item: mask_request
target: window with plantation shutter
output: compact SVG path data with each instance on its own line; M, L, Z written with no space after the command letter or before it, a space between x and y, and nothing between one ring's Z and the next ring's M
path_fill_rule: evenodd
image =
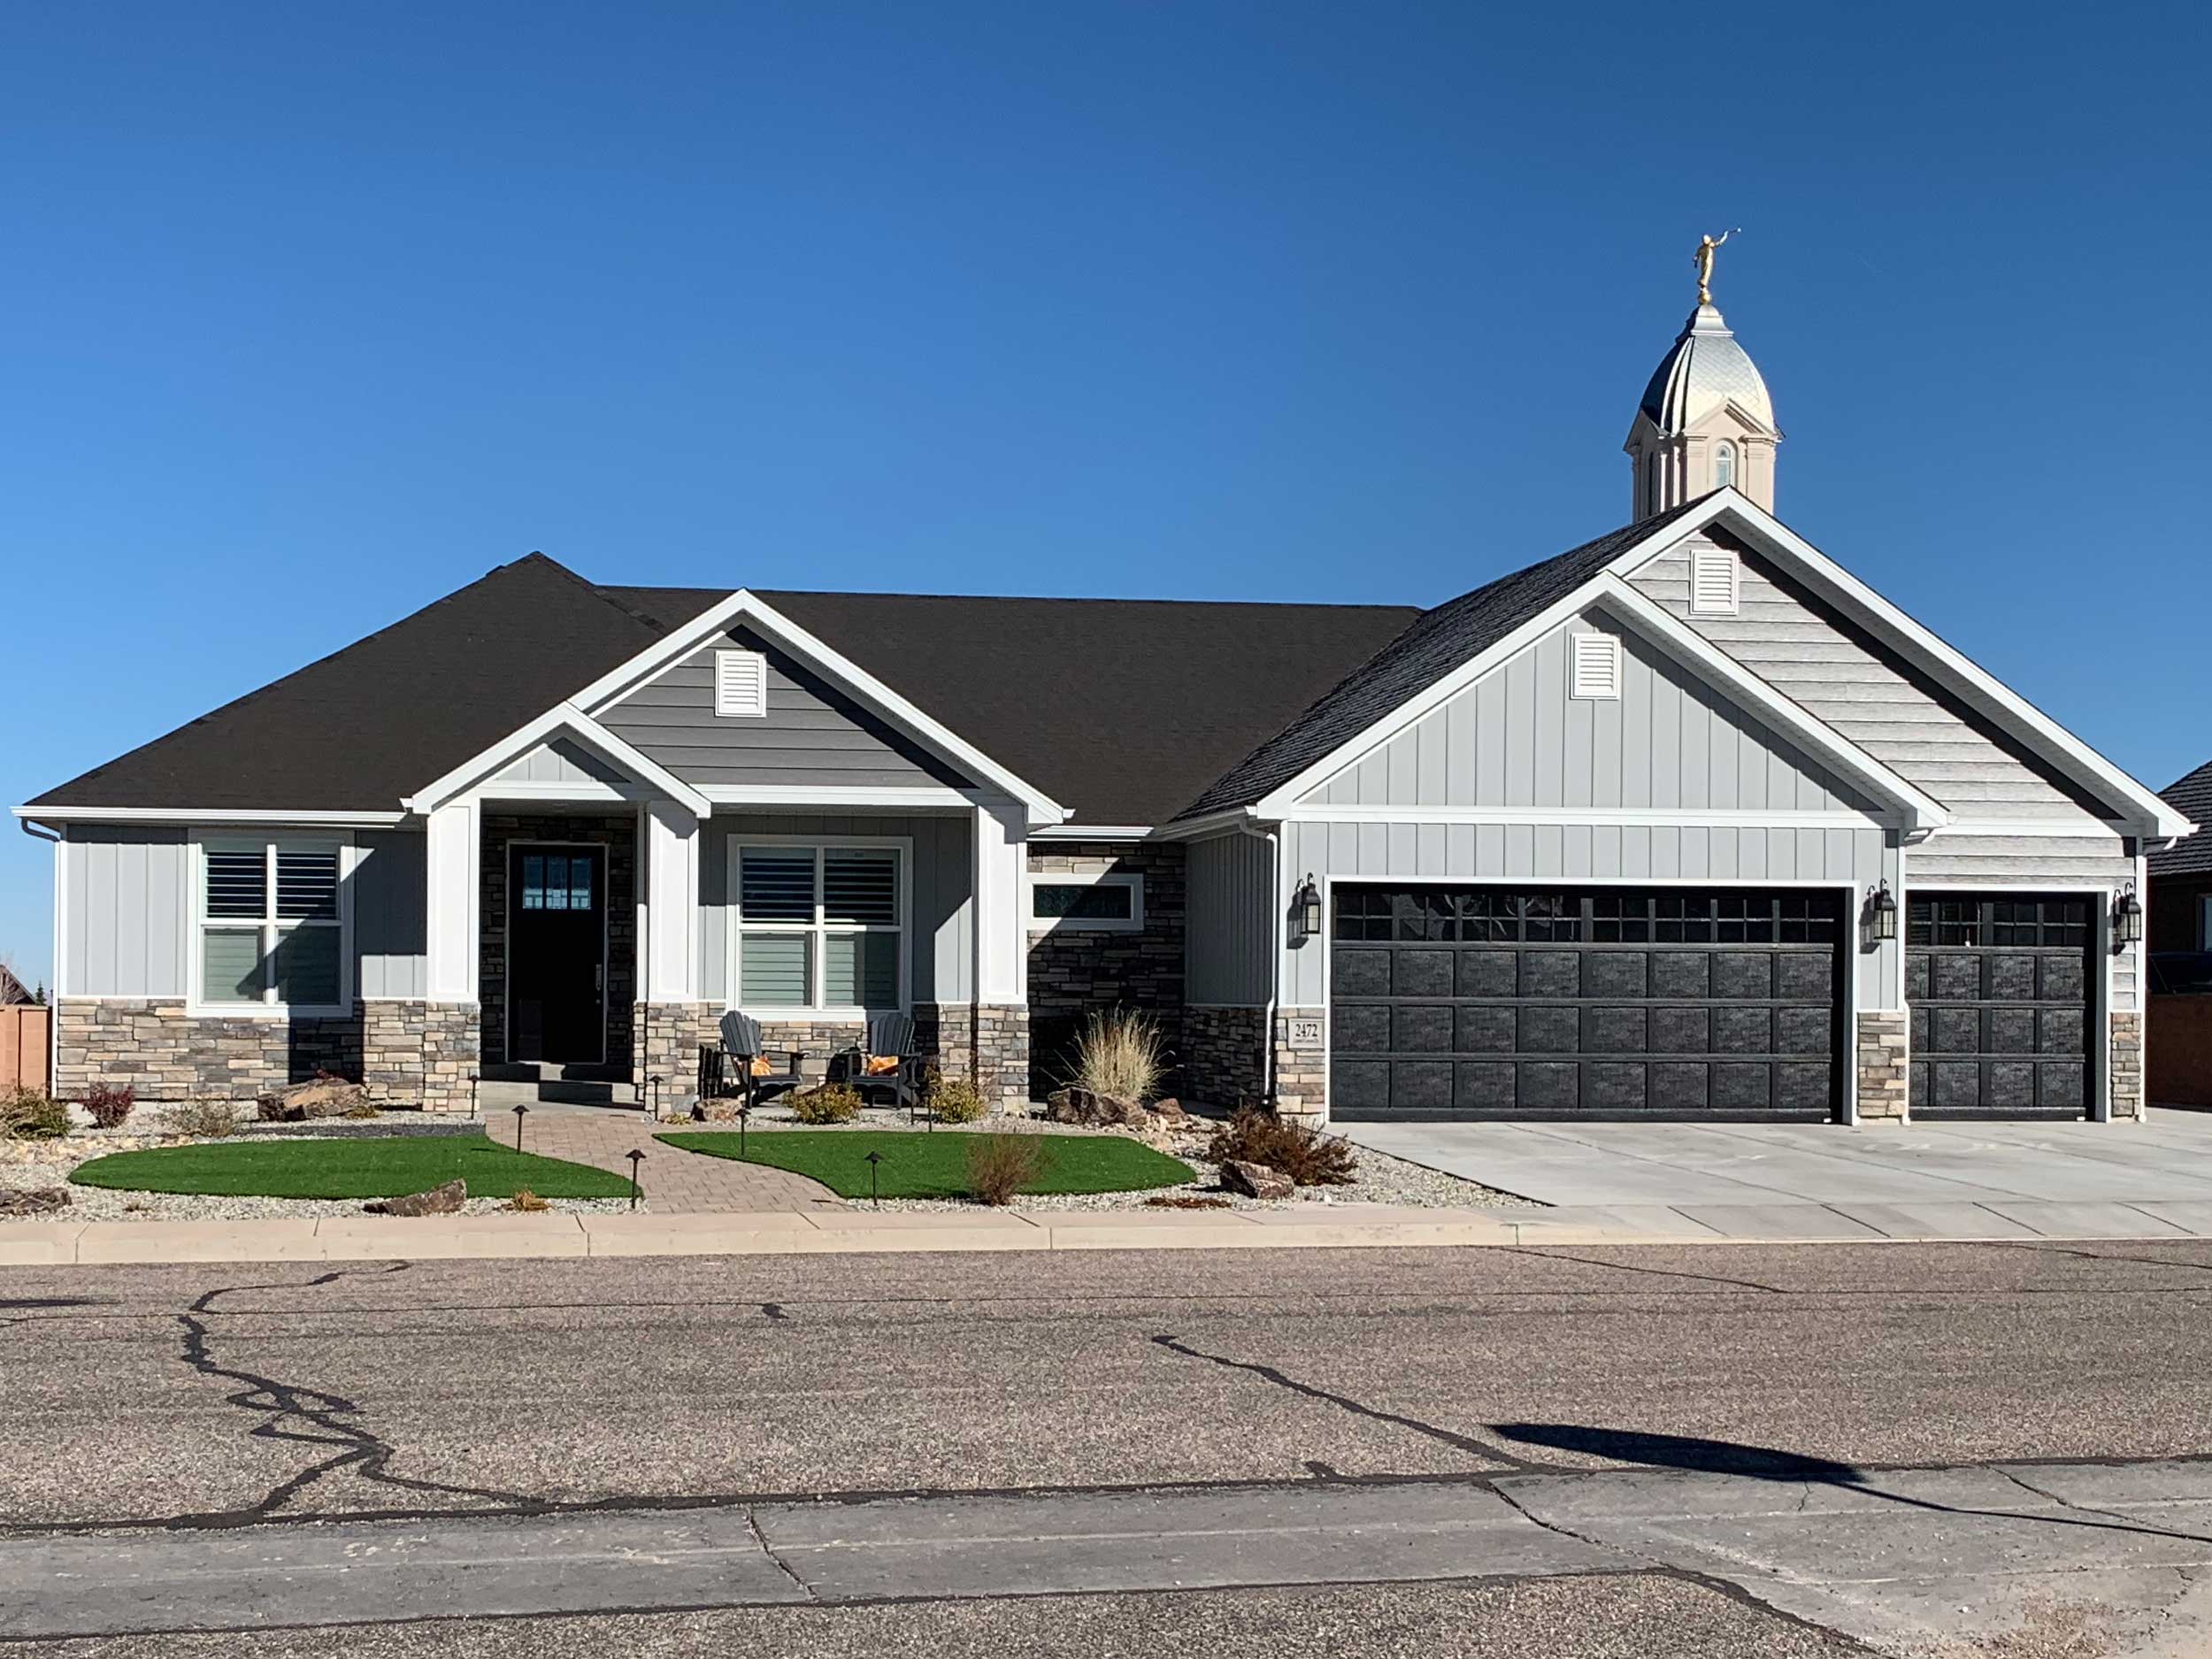
M767 689L765 657L756 651L731 649L715 652L716 713L720 717L758 718L766 715Z
M908 1003L904 979L906 909L903 847L829 841L819 844L754 843L733 841L735 909L733 1005L747 1010L846 1012L902 1010Z
M195 963L198 1002L219 1010L280 1009L319 1012L343 1011L349 1001L341 847L334 842L225 838L199 843Z
M1578 634L1571 636L1571 695L1577 699L1617 700L1621 694L1621 647L1618 639L1603 634Z
M1691 613L1700 615L1735 615L1739 609L1740 566L1736 553L1722 548L1697 548L1692 553Z

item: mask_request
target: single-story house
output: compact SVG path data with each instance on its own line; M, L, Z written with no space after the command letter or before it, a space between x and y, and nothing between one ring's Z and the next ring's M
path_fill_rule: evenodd
M927 1054L1002 1099L1045 1087L1087 1013L1141 1007L1161 1023L1187 1096L1320 1117L1671 1117L1840 1121L1945 1116L2133 1117L2142 1107L2140 910L2146 854L2193 823L1773 517L1775 419L1763 381L1710 303L1701 303L1646 389L1629 438L1636 521L1433 607L1069 600L653 588L598 582L532 554L348 648L40 795L17 812L55 842L58 1079L67 1093L105 1077L153 1097L250 1092L322 1068L359 1075L392 1101L465 1110L476 1072L526 1065L680 1090L730 1008L817 1056L856 1039L869 1011L910 1011Z

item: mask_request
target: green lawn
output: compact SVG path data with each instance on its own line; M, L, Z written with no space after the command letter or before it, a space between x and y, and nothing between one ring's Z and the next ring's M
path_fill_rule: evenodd
M460 1177L472 1197L508 1198L525 1187L543 1197L626 1197L630 1187L626 1177L566 1161L516 1152L479 1135L308 1141L235 1141L124 1152L92 1160L72 1171L71 1181L90 1187L157 1193L329 1199L391 1197L420 1192Z
M748 1134L743 1159L811 1177L846 1198L866 1198L872 1194L868 1152L882 1154L877 1171L882 1197L957 1198L967 1195L965 1156L975 1136L961 1132L778 1130ZM1036 1137L1044 1149L1041 1178L1025 1191L1036 1194L1079 1194L1140 1190L1184 1184L1196 1178L1188 1165L1133 1141L1116 1136L1044 1135ZM735 1133L666 1133L655 1138L678 1148L736 1160L740 1157L740 1138Z

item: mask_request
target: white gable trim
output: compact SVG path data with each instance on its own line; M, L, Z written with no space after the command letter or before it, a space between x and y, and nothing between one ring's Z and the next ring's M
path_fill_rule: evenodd
M2146 837L2171 838L2187 835L2196 827L2189 818L2135 780L1736 490L1724 488L1689 515L1624 553L1609 568L1624 578L1673 543L1723 520L1886 645L1910 660L2062 772L2117 808L2132 809L2139 816L2127 821Z
M1902 811L1908 832L1928 832L1951 822L1951 813L1942 804L1730 657L1665 609L1640 593L1621 577L1609 571L1597 579L1597 609L1613 617L1686 668L1728 695L1732 701L1863 789Z
M499 784L491 782L491 774L553 735L567 733L599 753L604 759L705 819L714 810L707 797L597 722L572 702L564 702L433 782L403 803L410 810L425 815L482 785L494 797L516 790L518 798L534 798L527 783ZM565 798L587 798L587 786L556 785Z
M1070 816L1069 810L749 591L741 588L575 695L570 703L596 714L736 624L748 623L846 687L917 741L1024 803L1031 825L1060 824Z

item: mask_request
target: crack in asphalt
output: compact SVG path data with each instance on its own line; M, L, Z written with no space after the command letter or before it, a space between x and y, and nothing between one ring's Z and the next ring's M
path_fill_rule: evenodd
M252 1291L311 1288L371 1270L337 1270L297 1284L235 1286L208 1291L176 1317L184 1332L183 1359L198 1374L244 1385L242 1391L226 1395L226 1403L264 1416L248 1432L249 1438L337 1449L269 1489L258 1501L243 1508L173 1517L167 1526L227 1525L277 1518L276 1511L328 1476L349 1468L368 1482L407 1492L471 1499L496 1505L529 1502L519 1494L403 1477L391 1473L388 1466L399 1449L356 1421L362 1408L340 1394L222 1364L215 1358L207 1319L223 1315L214 1304L225 1296ZM373 1271L380 1275L407 1271L410 1263L396 1263Z
M1408 1430L1518 1471L1537 1472L1546 1468L1483 1440L1402 1414L1384 1410L1344 1395L1293 1379L1273 1366L1210 1354L1187 1345L1171 1334L1160 1333L1151 1339L1156 1345L1182 1356L1258 1377L1273 1386L1336 1407L1352 1414Z

